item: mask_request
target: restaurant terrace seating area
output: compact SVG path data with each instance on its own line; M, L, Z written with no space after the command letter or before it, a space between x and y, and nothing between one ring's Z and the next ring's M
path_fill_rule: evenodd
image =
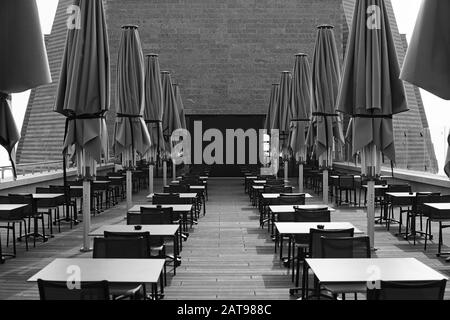
M133 172L133 189L134 205L127 212L123 196L125 178L121 172L110 172L100 179L101 187L91 189L92 251L81 253L82 231L78 188L75 181L69 181L68 196L51 190L60 190L61 186L42 188L31 194L13 194L0 197L2 256L0 299L38 299L48 289L47 299L52 299L57 280L63 281L67 276L64 268L85 263L84 272L92 272L94 278L96 268L107 268L110 279L124 279L118 282L98 280L98 287L108 291L107 299L220 299L253 300L332 299L360 300L389 297L389 292L369 290L366 281L355 280L367 271L364 266L379 266L385 275L393 267L398 278L389 278L380 283L387 288L405 285L413 291L424 283L430 292L434 282L436 292L435 299L450 298L445 281L450 269L444 255L450 240L450 232L445 228L446 214L439 209L449 203L449 196L423 190L399 189L395 178L385 176L378 190L376 211L379 216L375 229L375 252L371 249L367 234L364 202L355 201L355 194L349 195L349 203L340 204L338 185L339 177L353 176L356 184L356 199L364 184L357 175L341 171L330 172L337 179L330 179L329 205L324 204L321 194L315 193L314 187L322 172L306 167L309 178L305 182L305 193L297 193L294 179L278 183L276 176L260 176L253 166L241 166L242 177L233 179L211 178L206 165L192 175L184 168L179 170L180 177L165 186L157 177L154 193L149 194L146 186L148 169L144 165ZM121 265L125 261L149 261L149 265L132 264ZM333 276L340 279L340 273L350 283L333 283ZM192 192L193 185L184 182L195 180L201 191ZM333 270L334 275L325 273L326 268ZM347 262L340 271L339 262ZM284 187L271 190L274 185Z
M109 300L158 301L147 310L152 317L162 305L166 315L216 317L220 315L272 316L278 319L279 305L290 306L303 317L301 303L314 300L333 301L343 307L343 301L390 300L450 300L450 134L433 126L447 116L425 92L450 101L449 1L422 0L414 29L403 35L396 20L412 20L412 13L399 11L395 0L172 1L130 0L2 0L0 6L0 221L0 300ZM210 300L209 304L188 305L187 300ZM51 30L43 32L44 21Z

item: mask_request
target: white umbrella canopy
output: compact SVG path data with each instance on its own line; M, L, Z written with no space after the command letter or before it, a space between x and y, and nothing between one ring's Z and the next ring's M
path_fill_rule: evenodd
M305 161L306 155L306 134L311 118L311 111L310 107L311 101L310 95L311 91L311 80L310 67L307 55L302 53L296 55L294 67L292 87L292 94L291 115L292 113L291 125L292 129L291 134L290 145L298 161L300 157Z
M171 74L167 71L161 72L163 95L163 106L164 108L162 125L163 129L163 134L165 138L166 142L166 151L170 151L170 137L173 132L178 129L182 128L182 125L177 105L177 101L174 90L171 78Z
M413 34L409 46L400 77L406 81L422 88L445 100L450 100L450 32L450 20L447 15L450 11L450 1L426 0L422 4ZM450 134L447 140L449 146L446 159L444 166L445 173L450 177Z
M127 25L122 27L122 35L119 48L117 74L116 107L117 117L115 126L114 145L116 155L122 154L124 166L135 166L135 151L143 155L148 151L151 145L150 135L143 119L145 107L145 92L144 87L145 81L144 68L144 62L140 40L138 32L138 27L133 25Z
M0 143L8 152L12 166L14 178L16 178L15 157L15 146L20 139L20 135L13 117L11 107L11 98L10 94L20 92L46 84L51 83L51 78L46 49L39 19L39 14L36 2L35 0L3 0L1 4L0 19L0 59Z
M173 132L178 129L182 129L182 125L177 105L177 101L172 81L170 72L166 71L161 72L163 95L163 103L164 109L162 127L163 125L163 133L165 140L165 148L163 160L163 182L165 186L167 182L167 161L169 161L171 157L172 147L171 137ZM176 174L175 162L172 156L173 171L175 176Z
M159 58L157 54L147 54L145 61L145 102L144 117L150 136L152 145L148 160L156 160L159 152L164 146L164 140L162 130L163 107L162 92L161 73L160 69Z
M395 162L395 154L392 119L392 115L407 111L406 95L402 82L399 78L400 73L397 56L384 0L361 0L356 2L352 27L350 32L337 105L337 109L354 117L352 122L353 136L353 152L362 150L362 174L369 178L368 185L367 217L368 233L371 239L371 247L374 247L374 176L380 173L381 152L387 155L391 160ZM367 21L367 13L372 8L378 8L374 12L375 17L372 24Z
M284 71L281 73L281 77L280 84L278 90L278 100L274 107L273 112L273 117L271 120L271 129L278 129L280 132L280 136L288 136L290 129L290 121L292 117L292 111L291 107L292 101L292 71Z
M186 129L186 123L184 106L182 100L180 87L178 84L174 83L173 84L174 93L176 98L176 103L180 119L181 127L184 129Z
M0 14L0 44L0 91L7 94L20 92L46 84L51 83L51 78L46 49L39 19L39 14L36 2L35 0L2 0Z
M274 112L275 108L278 103L279 93L279 84L272 84L269 101L269 104L264 127L270 135L271 126L273 117L274 117Z
M90 241L89 237L91 208L90 203L90 179L95 176L96 168L96 162L100 162L102 155L107 158L109 154L107 129L106 125L105 114L109 109L110 103L110 81L108 37L104 9L102 0L77 0L73 3L80 8L80 28L68 29L66 44L54 110L67 117L63 152L66 154L75 151L77 162L78 175L83 178L83 224L84 230L82 251L90 251Z
M114 147L115 155L122 155L122 164L127 170L127 206L129 209L132 205L132 179L131 172L136 164L136 152L142 155L148 152L151 146L151 142L149 133L143 118L145 106L145 92L144 87L145 83L144 60L137 26L131 25L122 26L122 35L119 48L117 72L116 107L117 116L115 125L114 140Z
M332 25L320 25L318 29L317 37L313 56L311 82L312 80L311 108L317 128L316 144L315 147L317 157L324 158L327 167L332 164L332 149L334 141L344 144L344 138L342 124L340 117L337 113L335 107L339 84L341 76L338 54Z

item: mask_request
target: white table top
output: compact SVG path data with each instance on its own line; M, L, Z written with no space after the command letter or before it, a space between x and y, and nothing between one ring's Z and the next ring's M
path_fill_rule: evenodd
M337 230L354 229L354 234L363 234L363 232L355 227L354 225L348 222L331 222L327 223L317 222L310 222L306 223L300 222L276 222L275 225L280 234L309 234L311 229L318 229L318 225L323 225L325 230Z
M38 279L50 281L67 281L69 275L68 270L74 267L80 268L81 281L102 281L104 280L115 283L154 283L158 282L159 277L162 271L165 260L163 259L78 259L56 259L36 274L26 281L34 282Z
M207 176L199 176L199 179L202 180L207 180L210 178ZM184 177L180 176L176 178L178 179L179 180L180 180Z
M263 199L276 199L280 197L280 193L263 193L262 195ZM305 198L312 198L312 196L308 193L303 193L305 196ZM301 195L301 193L291 193L293 194L288 194L291 195Z
M323 208L327 208L330 212L334 212L336 210L326 205L322 205L318 204L320 205L270 205L269 208L273 213L291 213L295 212L294 206L302 209L309 210L309 209L314 210Z
M388 185L374 185L374 188L377 189L387 189L388 187ZM361 187L365 188L368 188L368 185L364 185Z
M92 181L92 183L97 184L110 184L111 182L112 181L99 180L96 180Z
M142 225L140 230L134 230L135 225L105 225L89 233L89 236L98 237L103 237L105 231L110 232L135 233L149 232L150 235L159 236L174 236L177 232L179 228L179 224L172 224L168 225Z
M162 208L165 208L172 207L174 212L187 212L191 211L192 207L192 205L190 204L169 204L167 205L161 205ZM156 205L134 205L133 207L128 210L128 212L135 213L140 213L140 208L142 207L151 208L155 208L158 206Z
M33 194L33 199L53 199L64 196L64 194L51 194L53 193L47 194L43 193L41 194Z
M207 188L203 185L204 186L196 185L191 185L190 184L189 189L196 190L204 190Z
M386 195L397 198L412 198L416 197L417 193L418 192L407 193L409 192L386 192ZM423 194L431 193L432 192L419 192Z
M107 178L111 180L125 180L125 177L123 176L108 176Z
M343 284L356 283L364 283L377 280L386 281L431 281L447 279L445 276L431 268L414 258L374 258L370 259L305 259L322 284L326 283L333 284L339 283Z
M426 203L423 205L425 205L434 209L442 211L446 211L450 210L450 203Z
M245 179L256 179L259 177L255 176L245 176Z
M268 181L264 180L254 180L253 183L258 184L264 184Z
M28 206L27 204L0 204L0 212L10 212L21 209Z
M177 196L178 194L180 198L187 198L192 199L197 197L197 193L178 193ZM148 199L152 199L155 194L153 193L149 194L146 198ZM170 194L166 194L164 195L168 195Z

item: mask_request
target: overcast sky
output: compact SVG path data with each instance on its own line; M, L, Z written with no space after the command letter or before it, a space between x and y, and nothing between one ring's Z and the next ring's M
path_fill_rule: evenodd
M446 152L446 138L449 128L448 119L450 119L450 102L442 100L427 92L422 90L422 95L424 102L434 144L440 168L442 170ZM406 34L409 41L412 34L417 16L422 0L392 0L400 32ZM50 33L55 13L58 0L37 0L43 31L46 34ZM13 95L13 105L14 115L20 129L23 119L29 94L29 92ZM6 152L0 147L0 165L8 165Z

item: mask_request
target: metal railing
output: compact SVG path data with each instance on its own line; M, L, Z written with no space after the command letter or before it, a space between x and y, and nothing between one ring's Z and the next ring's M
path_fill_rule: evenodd
M55 172L62 170L63 166L63 160L58 161L50 161L30 163L25 163L16 165L16 172L18 178L23 177L29 174L33 175L37 174L41 174L54 171ZM12 166L0 166L0 180L5 180L13 177L13 171ZM67 166L68 169L77 167L74 163L69 163L68 161ZM100 167L109 164L102 160L97 166Z

